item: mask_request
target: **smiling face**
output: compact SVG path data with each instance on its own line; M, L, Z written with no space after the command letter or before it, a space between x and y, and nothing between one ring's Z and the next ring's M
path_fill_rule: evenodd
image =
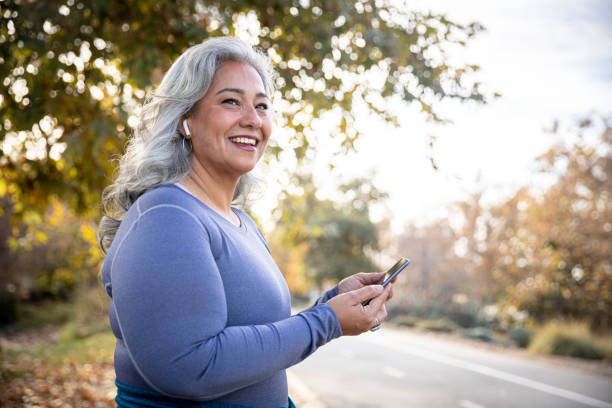
M206 94L198 103L194 112L187 119L193 145L193 159L208 172L214 175L238 177L253 169L261 157L266 147L271 131L271 122L267 111L269 103L262 80L258 73L252 66L242 62L226 62L218 69ZM192 168L197 164L192 164Z

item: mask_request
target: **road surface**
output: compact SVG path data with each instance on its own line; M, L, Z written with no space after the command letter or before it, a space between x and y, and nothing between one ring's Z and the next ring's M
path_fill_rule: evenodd
M543 408L586 407L612 408L612 377L592 374L576 369L551 364L534 357L486 349L473 345L387 326L380 331L355 337L345 337L332 341L301 363L289 369L289 380L297 382L319 400L311 407L353 407L358 408L381 407L443 407L476 408L533 407Z

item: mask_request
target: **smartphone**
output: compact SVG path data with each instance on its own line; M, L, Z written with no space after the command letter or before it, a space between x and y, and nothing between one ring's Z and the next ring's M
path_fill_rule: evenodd
M386 287L401 271L411 263L410 259L402 257L388 270L382 283L380 284L384 287ZM361 303L364 307L370 303L371 299L369 299Z
M411 263L410 259L402 257L398 262L389 269L382 284L383 287L385 287L406 267Z

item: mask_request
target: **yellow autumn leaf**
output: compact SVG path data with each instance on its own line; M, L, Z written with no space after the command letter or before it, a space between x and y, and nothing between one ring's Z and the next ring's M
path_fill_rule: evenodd
M53 211L51 215L48 220L49 224L52 226L57 226L61 225L64 214L65 213L64 209L60 203L56 202L53 207Z
M94 228L89 224L85 222L83 222L80 227L81 234L86 241L90 242L95 244L97 242L96 238L96 234Z

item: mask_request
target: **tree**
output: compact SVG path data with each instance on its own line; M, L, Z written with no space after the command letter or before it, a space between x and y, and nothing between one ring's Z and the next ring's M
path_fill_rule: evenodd
M476 289L475 293L485 302L498 302L507 310L525 311L533 319L543 321L557 317L585 320L594 328L609 328L612 324L609 312L612 308L612 203L612 130L605 118L602 123L589 119L579 123L577 142L570 146L556 145L538 159L542 171L557 178L552 186L540 192L522 188L506 201L484 208L480 202L480 194L473 195L471 199L459 204L465 221L459 235L465 250L463 255L466 271ZM584 141L583 134L596 132L597 127L604 128L597 143Z
M482 204L483 190L471 194L468 199L457 204L464 222L458 232L459 257L463 260L465 271L469 278L471 288L470 292L481 302L488 303L495 303L502 297L508 286L514 285L521 274L516 268L522 261L517 263L509 261L511 254L517 253L515 244L521 240L520 231L524 231L519 223L520 211L522 200L528 197L530 193L527 188L521 188L509 199L499 204L487 207Z
M517 239L507 246L515 247L513 260L523 272L518 282L508 290L508 301L539 319L545 319L558 316L588 321L594 329L609 329L612 325L612 228L612 130L608 121L603 121L604 129L597 145L586 143L579 137L578 142L568 148L562 145L553 147L539 158L543 171L559 175L557 182L543 194L528 197L522 202L521 221L516 232ZM595 120L585 120L580 124L579 136L586 131L593 132Z
M432 120L442 121L436 106L443 98L484 102L486 93L472 74L479 69L476 65L450 66L446 60L448 49L463 45L484 28L477 23L456 24L443 15L412 11L403 3L377 0L343 1L277 0L263 3L254 1L119 0L5 0L0 3L0 169L0 196L8 194L14 202L14 216L20 220L27 211L45 212L51 196L57 196L81 213L97 216L100 191L110 181L113 157L121 152L135 120L138 106L169 65L187 46L195 44L210 36L235 35L248 39L266 52L278 69L279 124L291 130L293 152L299 160L306 156L314 119L330 111L337 112L338 137L342 140L344 148L350 150L359 133L354 126L356 112L361 105L388 121L395 122L397 118L391 106L415 104ZM279 145L269 148L272 155L279 155Z
M407 303L418 303L437 302L442 304L450 302L454 293L460 293L465 291L466 280L454 251L454 247L456 240L456 235L446 220L441 220L422 227L417 227L409 224L403 231L395 237L393 245L393 253L395 257L405 256L411 258L410 274L401 278L402 290L410 291L411 295L404 297Z
M4 290L22 299L61 298L69 298L78 287L99 283L98 279L99 267L103 257L101 251L97 250L96 224L76 215L68 208L57 200L53 200L43 218L34 213L22 224L17 239L10 231L8 219L10 212L0 217L0 236L4 245L0 246L0 261L2 261L2 274L0 274L0 295Z
M399 290L410 291L410 301L396 302L403 311L414 311L416 305L430 301L443 308L457 295L468 295L476 305L496 303L504 310L499 317L509 320L529 318L536 321L544 321L555 318L575 319L588 322L593 328L606 330L612 326L610 311L612 306L612 154L612 130L609 120L586 119L579 124L577 141L572 145L556 145L538 159L542 171L556 178L549 188L538 191L523 187L507 200L485 207L481 201L484 190L471 194L467 200L457 203L458 214L463 220L460 227L451 228L445 219L423 227L410 227L396 238L395 246L398 255L414 257L413 272ZM603 129L597 141L589 140L585 135L595 135L598 129Z
M299 274L319 288L327 281L335 282L356 272L377 270L371 259L372 253L378 249L378 239L376 225L369 220L369 208L372 201L384 199L385 195L379 192L366 181L362 179L355 180L340 187L344 194L342 199L334 201L317 198L315 188L309 176L297 176L300 190L292 194L284 192L275 211L277 224L272 240L275 256L285 274L290 277L289 282L300 282Z

